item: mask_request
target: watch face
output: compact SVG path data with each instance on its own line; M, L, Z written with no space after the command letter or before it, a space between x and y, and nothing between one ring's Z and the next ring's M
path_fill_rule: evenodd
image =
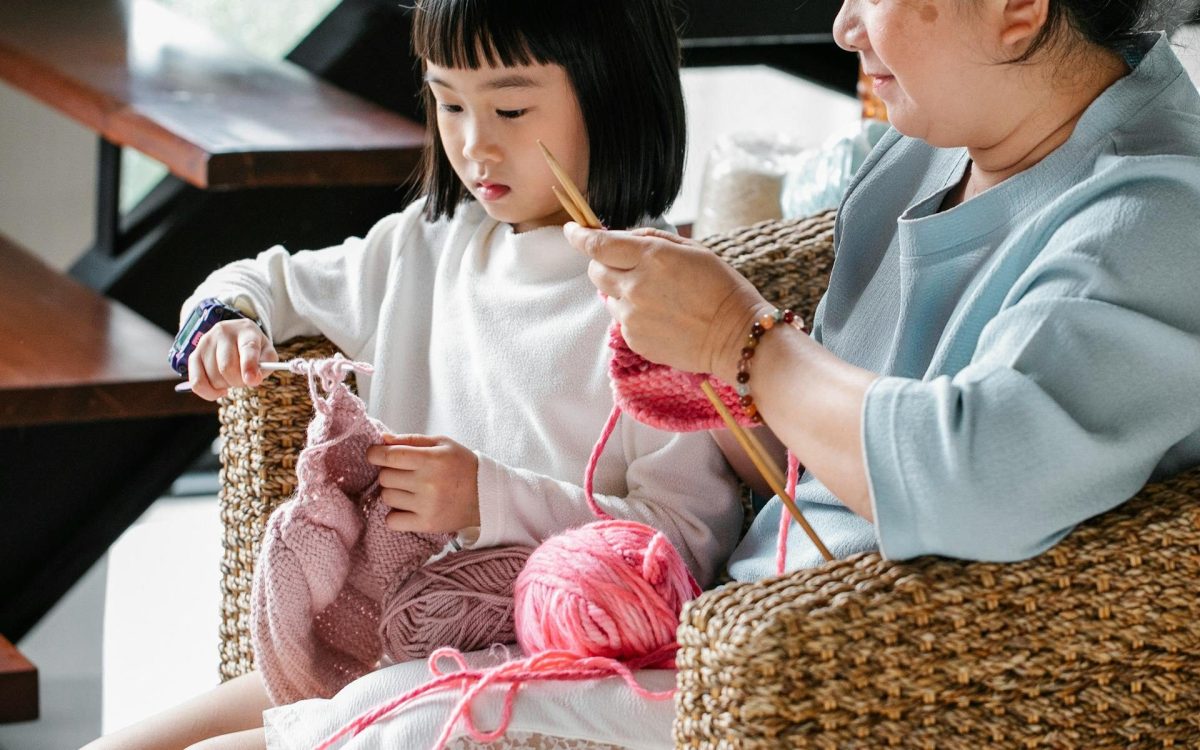
M193 309L187 320L181 328L174 341L173 348L180 351L185 345L190 337L195 327L197 322L204 313L203 306Z

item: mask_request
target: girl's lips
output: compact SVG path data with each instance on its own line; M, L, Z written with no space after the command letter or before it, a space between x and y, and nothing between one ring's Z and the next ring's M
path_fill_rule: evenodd
M872 77L874 91L875 90L877 94L881 88L886 86L894 81L894 76L886 75L888 76L877 76Z
M479 199L486 201L495 201L501 199L512 190L507 185L480 183L477 187Z

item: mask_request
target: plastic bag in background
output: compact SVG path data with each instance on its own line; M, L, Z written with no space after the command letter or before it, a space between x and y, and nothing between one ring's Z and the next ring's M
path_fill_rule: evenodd
M774 133L736 133L721 137L709 153L700 190L698 214L693 227L692 236L701 238L765 220L782 218L781 198L784 176L792 170L793 163L812 146L786 134Z
M800 218L838 207L854 175L876 144L890 127L886 121L864 120L849 133L832 139L820 148L808 150L792 162L783 181L781 204L782 218Z

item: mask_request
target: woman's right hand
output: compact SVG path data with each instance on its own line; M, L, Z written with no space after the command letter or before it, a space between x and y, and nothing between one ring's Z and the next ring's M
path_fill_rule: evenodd
M258 386L265 377L258 363L278 361L278 356L272 344L257 324L248 318L220 322L202 336L188 360L188 379L193 393L207 400L213 401L225 395L229 388Z
M567 240L577 249L592 258L588 275L598 289L608 295L607 310L620 324L629 347L648 360L691 372L711 372L730 383L734 379L741 348L755 318L772 308L750 283L704 245L654 228L629 231L591 230L569 222L565 229Z

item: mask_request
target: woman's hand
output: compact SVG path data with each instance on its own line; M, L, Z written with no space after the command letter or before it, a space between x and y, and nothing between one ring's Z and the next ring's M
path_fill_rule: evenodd
M278 362L278 356L272 344L257 324L250 319L234 319L220 322L201 336L196 348L188 358L188 379L193 393L207 400L212 401L224 396L229 388L258 386L265 377L259 362Z
M419 435L398 435L384 434L384 444L368 447L367 462L380 467L381 500L392 509L386 517L386 525L393 530L423 533L449 533L481 525L477 486L478 458L471 450L448 438Z
M711 372L732 383L742 345L756 316L771 308L748 281L701 244L657 229L610 231L586 229L572 222L564 226L568 242L592 259L588 275L599 290L608 295L607 306L611 316L621 324L625 340L634 351L652 361L690 372Z

